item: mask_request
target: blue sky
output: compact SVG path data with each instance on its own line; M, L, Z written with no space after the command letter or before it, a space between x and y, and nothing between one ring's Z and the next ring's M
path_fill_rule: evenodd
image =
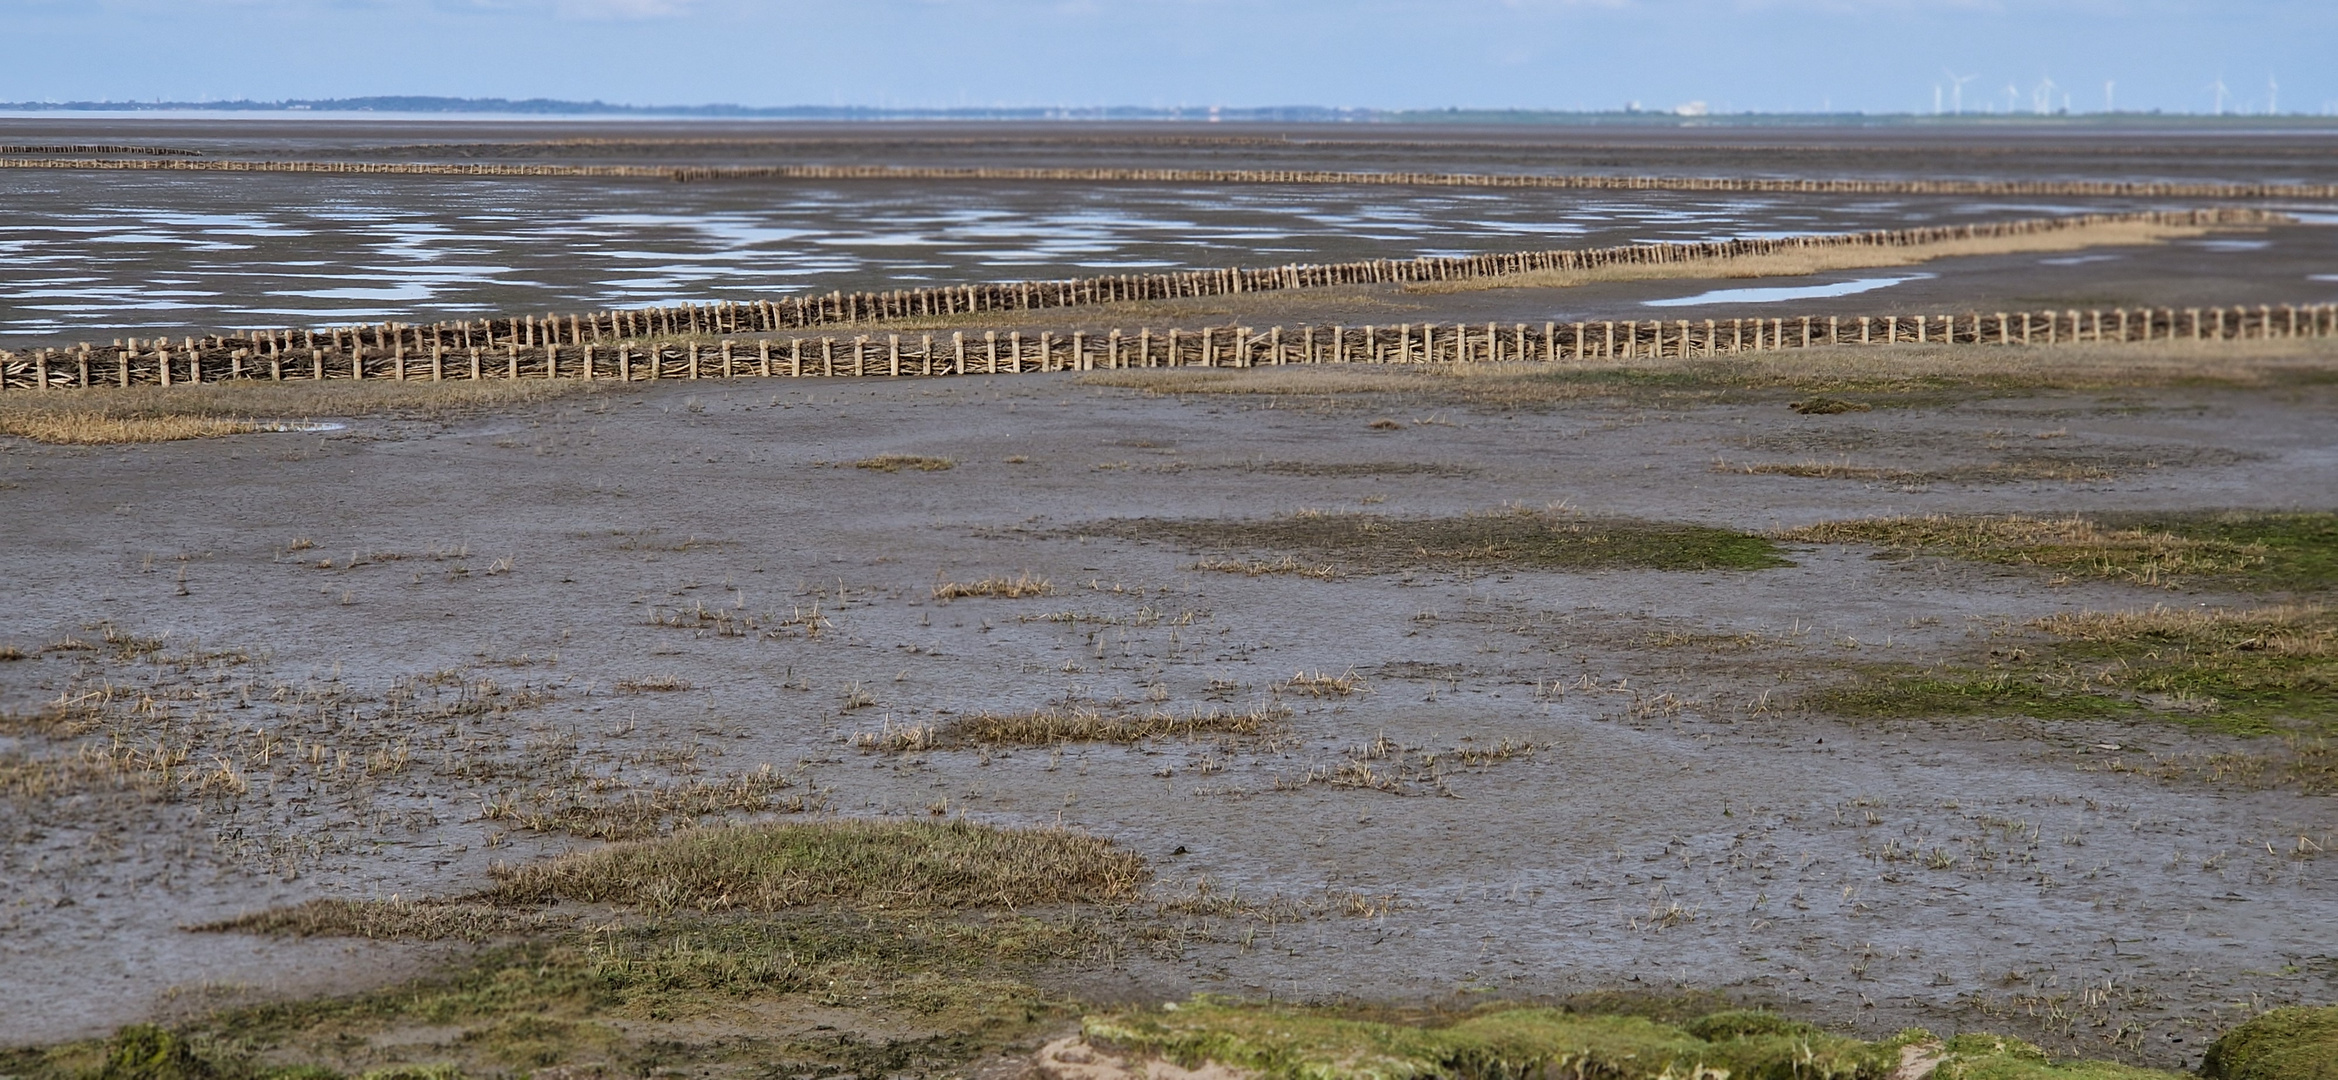
M1700 100L1716 111L1928 111L1955 103L1950 73L1961 76L1965 111L2071 107L2210 112L2221 80L2226 111L2338 112L2338 0L1070 0L0 0L0 100L187 100L412 94L595 99L636 104L1138 106L1326 105L1380 107L1671 108Z

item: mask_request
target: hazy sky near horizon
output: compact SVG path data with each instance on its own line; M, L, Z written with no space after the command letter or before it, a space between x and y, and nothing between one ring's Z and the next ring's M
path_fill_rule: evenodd
M1132 0L0 0L0 101L284 99L398 94L596 100L630 104L970 106L1326 106L1666 109L1701 101L1713 110L1927 112L1956 105L1956 74L1965 111L2146 109L2211 112L2221 80L2225 111L2338 113L2338 0Z

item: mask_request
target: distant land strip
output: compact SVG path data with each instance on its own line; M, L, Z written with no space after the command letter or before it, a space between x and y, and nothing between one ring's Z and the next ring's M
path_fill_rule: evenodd
M1067 168L1028 167L907 167L851 165L713 166L565 165L528 164L61 158L0 158L0 168L41 169L507 177L658 179L679 182L774 180L847 181L979 181L1449 187L1525 189L1652 190L1693 192L2248 199L2338 200L2338 184L2249 184L2141 181L1866 179L1806 179L1738 177L1488 174L1295 170Z
M2120 224L2189 228L2246 227L2295 221L2289 216L2243 206L2209 209L2098 214L1892 230L1444 257L1181 271L1148 274L796 296L775 299L436 322L428 325L393 322L342 328L258 329L172 341L127 339L108 347L80 346L75 364L154 351L192 357L199 374L204 363L250 357L276 360L322 353L402 357L458 350L583 347L641 339L723 337L831 326L1000 312L1024 312L1133 301L1147 301L1358 285L1457 282L1550 271L1590 271L1608 267L1672 265L1715 259L1846 248L1900 248L1945 242L2030 236ZM47 358L56 350L38 350L28 355Z

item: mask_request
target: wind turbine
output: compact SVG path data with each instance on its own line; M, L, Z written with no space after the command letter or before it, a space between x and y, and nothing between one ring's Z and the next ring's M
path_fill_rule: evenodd
M2105 108L2106 113L2115 112L2115 80L2106 80L2104 84Z
M2214 93L2215 99L2214 115L2221 116L2224 112L2224 102L2229 91L2223 80L2219 76L2208 88Z
M1952 97L1952 107L1955 114L1961 115L1962 110L1961 99L1962 88L1966 83L1978 78L1978 74L1960 76L1949 70L1944 68L1943 72L1953 82Z
M2032 93L2033 112L2038 115L2044 115L2052 111L2054 91L2060 88L2050 77L2042 77L2041 81Z
M2269 94L2267 110L2267 115L2274 115L2278 113L2278 80L2269 74L2268 79L2268 88Z

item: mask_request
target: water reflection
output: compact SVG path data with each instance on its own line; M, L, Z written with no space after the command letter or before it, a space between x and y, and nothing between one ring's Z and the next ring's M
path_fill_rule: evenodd
M635 184L562 180L424 181L410 178L36 173L0 174L0 341L18 344L254 326L464 318L487 312L562 311L702 300L748 300L795 293L1180 269L1769 236L2003 219L2018 212L2000 204L1951 200L1594 192L992 184ZM2069 212L2072 206L2021 208L2022 212Z
M1711 290L1694 296L1644 301L1643 306L1656 307L1691 306L1713 304L1764 303L1846 296L1877 290L1910 281L1932 278L1933 274L1915 274L1888 278L1863 278L1850 281L1798 286L1752 287Z

